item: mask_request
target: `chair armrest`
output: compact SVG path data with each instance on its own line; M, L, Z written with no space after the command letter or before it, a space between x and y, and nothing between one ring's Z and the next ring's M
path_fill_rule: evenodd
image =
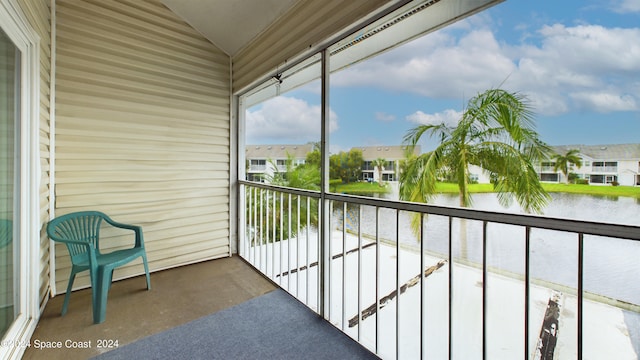
M144 242L142 228L141 226L129 224L121 223L113 220L108 217L105 217L105 221L111 225L115 227L131 230L135 232L135 246L138 247L144 247Z

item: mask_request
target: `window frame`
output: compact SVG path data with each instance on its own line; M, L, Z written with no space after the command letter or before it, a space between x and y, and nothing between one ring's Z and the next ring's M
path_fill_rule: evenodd
M41 172L39 154L39 109L40 89L39 38L30 26L17 2L10 0L0 2L0 23L4 31L20 52L20 103L19 110L20 114L19 135L19 185L20 190L17 231L19 235L19 250L19 265L18 315L3 338L11 341L12 346L0 346L0 358L21 358L39 317L39 278L40 274L39 257L40 250L39 191Z

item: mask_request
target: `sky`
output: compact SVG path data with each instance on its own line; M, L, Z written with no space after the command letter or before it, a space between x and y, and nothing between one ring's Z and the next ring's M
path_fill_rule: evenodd
M525 95L535 113L536 128L542 140L551 145L640 143L640 0L508 0L489 9L332 75L330 83L330 149L333 154L357 146L400 145L408 130L420 124L456 124L468 99L487 89L498 87ZM246 114L247 144L299 144L320 141L320 105L319 80L248 109ZM434 139L422 142L423 152L435 146Z

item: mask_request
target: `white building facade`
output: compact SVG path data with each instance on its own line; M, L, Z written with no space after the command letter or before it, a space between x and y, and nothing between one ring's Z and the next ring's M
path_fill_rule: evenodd
M262 182L278 173L285 173L287 170L287 161L291 159L293 167L305 163L307 154L314 150L314 145L310 144L290 145L247 145L245 149L246 167L247 180Z
M400 174L400 164L402 160L406 158L407 146L363 146L354 148L361 150L363 155L362 180L366 181L379 182L398 181ZM385 164L380 170L376 164L377 159L383 159ZM419 155L421 151L420 145L414 148L414 154Z
M569 173L575 174L577 178L589 184L596 185L605 185L640 186L640 144L611 144L609 145L565 145L552 147L555 153L564 154L571 150L579 150L579 156L582 160L582 167L570 164ZM565 175L559 171L555 171L555 162L551 159L540 162L538 169L541 181L548 182L567 182Z

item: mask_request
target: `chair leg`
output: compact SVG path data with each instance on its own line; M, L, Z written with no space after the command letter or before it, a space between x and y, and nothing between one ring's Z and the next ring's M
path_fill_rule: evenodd
M146 276L147 290L150 290L151 288L150 280L150 276L146 254L143 254L142 256L144 268L145 270Z
M93 313L94 323L97 324L104 322L106 315L106 310L108 294L112 280L113 269L111 268L100 267L98 270L98 274L97 285L98 292L93 304Z
M63 317L66 313L68 309L68 305L71 292L73 284L75 279L76 273L75 269L72 268L64 300L61 314Z

